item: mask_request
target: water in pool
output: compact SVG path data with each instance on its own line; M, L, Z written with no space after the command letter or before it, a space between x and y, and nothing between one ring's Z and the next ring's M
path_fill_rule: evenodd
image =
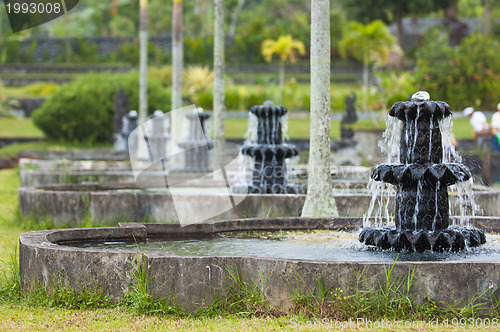
M442 253L427 252L421 253L399 253L369 248L358 241L358 232L348 232L325 230L307 231L248 232L224 233L203 237L150 239L140 242L128 242L120 241L71 243L67 245L83 248L141 251L168 251L180 256L248 256L323 261L351 261L355 262L368 261L428 261L452 261L456 260L483 261L500 261L500 235L487 234L487 243L481 247L472 249L459 253L446 252Z

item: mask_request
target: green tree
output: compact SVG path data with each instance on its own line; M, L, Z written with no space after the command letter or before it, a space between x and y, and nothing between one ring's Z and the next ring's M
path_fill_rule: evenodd
M500 43L487 35L480 33L474 33L464 38L458 47L452 47L448 45L447 35L437 29L429 32L423 44L416 52L417 66L414 75L422 89L427 90L435 99L446 100L453 109L460 109L469 106L481 107L482 109L495 110L500 96L500 64L497 60L500 49Z
M430 12L446 8L453 4L456 4L458 0L414 0L410 1L400 0L341 0L343 6L347 11L351 18L361 22L366 23L379 19L385 22L395 21L397 30L396 34L399 46L403 50L403 29L402 20L404 16L411 15L416 15ZM400 58L400 67L403 63L402 55Z
M482 30L484 34L489 34L491 30L491 19L493 11L493 10L498 8L500 3L500 0L482 0L484 14L483 15L483 28Z
M215 0L215 16L214 20L215 24L214 31L214 72L213 103L214 119L213 123L214 127L214 165L216 169L223 169L223 161L225 153L225 129L224 125L225 111L225 103L224 99L225 95L225 89L224 74L225 70L224 51L224 15L223 0Z
M363 65L363 106L366 111L367 107L367 90L369 79L369 66L376 62L383 64L387 63L391 51L396 50L394 37L389 31L386 25L380 19L366 25L359 22L350 22L344 34L343 38L339 43L339 48L340 54L344 57L351 55L357 59L362 61Z
M146 121L148 104L147 91L147 77L148 72L147 63L148 57L147 53L148 33L148 0L140 0L140 13L139 11L140 19L139 40L140 46L139 81L139 123L141 124Z
M172 66L173 70L172 77L172 91L171 110L175 110L182 107L182 81L183 59L183 4L182 0L173 0L172 23ZM182 136L182 123L183 119L175 112L174 112L171 119L171 145L176 146Z
M277 40L266 39L262 44L262 54L267 62L271 62L274 53L279 56L279 83L281 95L282 95L284 89L285 71L285 62L289 61L293 63L297 61L297 51L299 55L304 55L306 52L304 44L300 41L292 39L291 35L280 36Z

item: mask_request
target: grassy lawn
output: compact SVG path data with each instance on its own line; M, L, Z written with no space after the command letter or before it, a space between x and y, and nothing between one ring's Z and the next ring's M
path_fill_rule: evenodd
M43 133L36 127L29 118L24 119L10 118L0 118L0 138L5 137L20 137L39 138L43 137ZM0 158L15 156L20 150L43 149L48 149L61 150L78 147L89 147L84 144L75 144L46 142L33 142L11 145L0 149ZM288 123L288 135L290 138L305 139L309 138L309 134L310 122L308 118L298 118L290 117ZM248 128L248 122L247 118L226 118L226 137L231 138L243 138ZM472 139L472 129L467 118L459 118L454 120L453 131L457 139ZM385 127L385 122L379 121L377 124L369 119L364 119L356 122L353 126L354 129L371 129ZM336 120L332 120L331 126L331 138L340 138L340 121ZM110 146L110 144L105 145L104 146Z
M8 117L9 118L0 118L0 138L7 137L13 137L11 138L20 137L35 138L39 138L43 137L42 131L35 126L30 118L25 118L21 119Z
M166 318L154 316L140 316L132 315L128 312L120 309L72 310L53 308L44 308L19 305L5 305L0 305L0 329L7 331L77 331L88 330L111 331L201 331L278 331L290 324L290 317L276 318L239 318L235 317L202 319L178 318Z
M294 138L299 139L309 138L310 122L309 118L288 118L288 129L287 133L290 138ZM243 138L248 128L248 120L245 118L227 118L225 124L226 133L226 137L231 138ZM340 137L340 121L332 121L332 126L331 137L334 138Z
M15 226L12 222L18 205L17 190L20 184L20 178L17 170L1 170L0 173L0 261L6 260L9 256L13 254L15 246L17 245L18 237L24 232L20 228Z
M31 119L0 118L0 138L5 137L20 137L39 138L43 137L43 133L38 128L33 125ZM291 138L309 138L310 122L308 118L289 118L288 123L288 136ZM227 118L225 126L226 130L226 137L231 138L243 138L248 128L248 118ZM34 142L32 143L23 143L21 149L30 149L47 148L54 145L40 142ZM336 138L340 137L340 121L334 119L332 122L331 138ZM371 128L375 127L373 121L369 120L360 120L357 125L360 128ZM0 155L12 152L19 149L12 147L10 152L8 148L0 149ZM66 144L60 144L59 149L65 148ZM59 147L55 146L56 150Z
M64 151L72 149L87 148L103 148L110 147L113 145L110 143L90 146L86 144L72 143L64 143L48 141L42 141L21 143L9 145L0 149L0 158L9 158L16 157L21 151L28 150L45 150L60 151Z
M300 119L291 117L288 121L288 136L291 138L309 138L309 133L310 123L309 118ZM226 136L229 138L242 138L245 133L246 134L248 121L244 118L228 118L226 121ZM472 128L467 118L459 118L454 120L453 130L454 134L457 139L472 139ZM370 119L363 119L357 121L353 126L354 129L385 129L385 121L380 121L377 123ZM340 120L332 120L331 125L331 138L340 138Z

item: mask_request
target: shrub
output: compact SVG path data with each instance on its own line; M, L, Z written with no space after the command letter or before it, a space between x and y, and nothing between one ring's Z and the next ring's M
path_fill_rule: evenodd
M151 78L159 80L163 86L168 87L170 87L172 83L172 77L173 71L172 66L163 66L161 67L149 67L148 70L148 77Z
M302 95L300 103L300 106L302 110L309 111L310 109L310 93L306 93Z
M140 58L139 41L136 37L133 41L127 41L122 44L119 49L103 56L103 60L107 62L120 63L126 63L136 66L139 62ZM148 53L148 64L159 66L159 65L170 61L170 54L165 52L160 46L158 46L151 41L147 45Z
M205 66L189 66L184 70L183 75L183 79L184 89L190 97L202 91L212 90L213 86L214 77L214 73L209 67Z
M246 95L243 101L243 105L245 110L250 110L251 106L256 105L261 105L267 100L272 100L272 95L271 93L267 93L264 89L260 89L262 90L252 92Z
M206 110L212 110L213 108L213 94L211 90L207 90L205 91L200 92L195 96L193 96L192 101L197 105L195 106L200 107Z
M416 54L418 65L415 76L421 87L429 92L434 99L446 100L454 108L463 108L467 106L474 106L494 110L500 96L500 63L497 59L500 49L500 43L488 36L478 33L474 33L463 39L458 48L448 46L447 36L435 31L428 36L425 43L419 49Z
M28 92L33 95L40 96L46 96L56 92L60 85L49 82L38 82L25 86L26 87L24 89Z
M115 96L122 87L130 100L130 106L133 110L138 108L138 99L139 81L137 71L125 74L87 74L59 89L33 114L33 121L44 133L50 139L73 142L77 141L89 143L110 141L113 133L113 116L112 112ZM150 79L148 83L148 104L150 113L157 109L162 109L170 105L170 93L156 80Z
M235 111L240 109L241 97L238 89L236 88L230 88L225 90L225 105L227 110L230 111Z
M197 37L192 37L188 36L184 38L184 55L186 63L205 64L213 64L213 37L205 37L201 36Z

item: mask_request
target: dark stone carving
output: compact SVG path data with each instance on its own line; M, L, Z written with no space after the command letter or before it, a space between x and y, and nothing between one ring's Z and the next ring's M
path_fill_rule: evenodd
M386 227L378 228L372 227L363 229L359 237L359 241L385 249L404 250L422 252L426 250L439 251L459 251L465 248L478 246L486 242L484 234L480 229L455 226L449 227L449 207L447 186L470 179L471 173L465 165L458 163L443 163L443 152L441 131L439 125L439 120L451 116L451 110L447 103L440 101L429 101L428 97L421 99L414 97L411 101L395 103L388 114L399 119L403 122L400 150L400 164L390 165L380 165L372 172L372 178L377 181L389 182L397 187L395 214L395 228Z
M124 89L120 89L116 95L113 107L113 112L114 134L117 135L122 131L122 127L123 123L122 119L127 113L130 109L129 98L125 93Z
M301 185L287 183L286 164L285 159L298 155L298 152L294 145L290 145L283 142L282 131L282 125L281 118L288 112L284 106L275 106L269 101L261 105L251 107L250 112L258 118L257 133L257 141L247 143L242 146L241 150L244 155L251 156L254 160L254 166L252 176L252 182L248 187L248 193L272 193L276 194L293 193L305 193L305 187Z
M445 18L443 21L443 25L449 30L449 46L458 46L463 38L468 35L469 31L468 24L463 21L459 20L457 16L458 14L458 8L456 4L450 6L446 9Z
M346 96L345 101L346 106L345 113L341 121L341 139L350 139L354 137L354 132L351 128L347 128L346 125L355 123L358 119L355 106L356 96L353 92L352 96Z

